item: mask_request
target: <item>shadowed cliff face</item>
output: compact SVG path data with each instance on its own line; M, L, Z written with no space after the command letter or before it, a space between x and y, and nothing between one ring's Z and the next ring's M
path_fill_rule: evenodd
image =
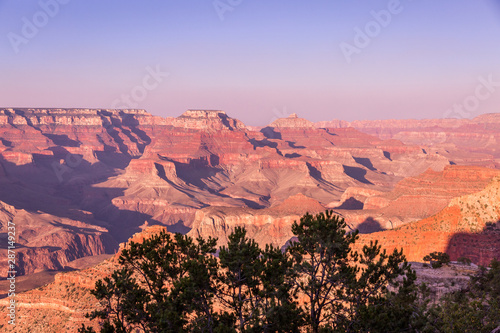
M457 150L450 150L447 155L426 146L406 144L394 139L387 140L361 132L353 128L323 128L295 115L275 121L264 128L250 128L222 111L212 110L189 110L177 118L164 118L153 116L141 110L63 109L0 109L0 201L14 208L19 220L25 249L20 260L20 272L30 273L45 268L56 269L63 267L69 261L83 256L114 252L118 242L124 242L147 223L165 225L169 230L204 234L198 223L211 218L212 208L220 209L218 221L223 225L244 224L262 236L260 241L277 243L288 240L290 223L306 212L307 207L292 213L271 211L290 197L304 195L304 201L313 200L318 206L333 208L350 220L353 228L362 223L367 232L391 228L432 213L448 203L452 196L465 194L481 185L483 180L464 181L464 177L459 176L461 190L453 192L453 180L446 184L449 193L433 195L432 184L427 186L428 192L413 191L412 179L425 172L430 175L461 159L452 159ZM484 158L484 152L470 154L470 164L489 164L492 158ZM1 234L12 215L0 215ZM204 228L223 239L226 234ZM487 129L496 128L493 120ZM200 209L205 217L199 220ZM475 126L471 131L485 128Z
M478 233L470 233L462 232L454 234L451 238L445 252L449 254L451 258L457 259L463 257L469 258L471 261L480 265L486 266L494 259L500 260L500 220L496 222L489 222L482 232Z
M17 209L12 206L0 201L0 218L1 228L0 237L2 241L0 252L1 276L6 277L9 270L7 245L8 231L15 230L16 242L15 246L16 258L16 270L18 275L30 274L44 270L62 270L70 261L87 256L92 256L114 251L118 244L115 239L111 236L106 228L98 225L98 221L84 218L79 219L52 215L40 211L32 212L22 209ZM15 227L8 230L8 226ZM7 222L14 223L9 225Z

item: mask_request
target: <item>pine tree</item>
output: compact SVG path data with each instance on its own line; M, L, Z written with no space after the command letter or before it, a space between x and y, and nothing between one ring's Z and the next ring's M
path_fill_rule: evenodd
M221 302L225 307L227 317L231 319L237 332L298 332L302 322L302 316L291 292L292 262L288 256L279 249L269 245L264 250L260 249L255 241L246 237L246 232L244 228L237 227L228 238L228 244L220 249L219 255L220 259L220 269L218 291Z
M212 306L215 289L212 277L217 270L217 260L211 255L215 253L216 239L204 240L200 238L195 242L189 237L177 233L173 238L165 231L139 243L131 242L129 248L124 249L119 258L120 269L113 272L111 276L98 281L92 293L101 303L103 307L90 314L90 319L100 318L103 322L102 332L133 332L137 329L147 332L184 332L196 330L211 332L218 324L218 316L213 313ZM91 328L82 327L81 332L94 332Z
M290 246L289 251L294 259L294 267L298 274L296 281L296 290L306 296L305 309L307 313L307 321L313 333L330 331L345 332L362 332L366 327L364 316L369 312L371 317L383 316L382 312L373 311L376 304L380 304L388 294L387 287L391 284L397 285L396 277L407 274L412 277L410 267L401 251L394 251L390 256L385 253L377 243L372 243L368 246L364 246L360 254L352 250L352 246L358 238L358 231L348 233L344 219L334 215L331 210L314 216L307 214L302 217L299 223L293 223L292 230L299 240ZM413 279L406 279L406 283L412 284Z

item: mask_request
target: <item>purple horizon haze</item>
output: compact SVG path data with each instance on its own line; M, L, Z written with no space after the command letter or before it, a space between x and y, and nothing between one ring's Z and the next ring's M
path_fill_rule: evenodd
M155 115L176 117L187 109L220 109L250 125L266 125L276 118L295 113L312 121L339 119L346 120L463 117L471 118L481 114L500 111L500 0L433 0L315 1L280 0L142 1L115 0L103 1L40 0L35 1L0 0L0 105L8 107L142 108Z

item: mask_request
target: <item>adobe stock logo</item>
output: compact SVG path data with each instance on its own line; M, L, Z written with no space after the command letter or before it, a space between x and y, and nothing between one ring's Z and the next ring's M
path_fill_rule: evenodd
M226 12L231 12L244 1L242 0L214 0L212 3L217 14L218 14L220 21L224 21Z
M273 111L273 116L271 119L270 123L282 118L286 118L290 116L291 115L288 111L286 106L284 106L281 110L275 107L273 108L272 113Z
M488 99L496 92L497 88L500 88L500 81L493 81L493 74L491 74L485 79L482 75L478 79L479 83L476 87L473 94L468 96L463 99L462 103L457 103L443 113L443 118L469 118L472 114L474 112L478 110L480 106L482 101L486 101Z
M55 17L60 11L61 5L69 4L70 0L40 0L38 3L41 9L32 15L31 19L24 16L20 19L23 23L20 33L10 32L7 35L12 48L17 55L20 51L20 46L28 44L30 40L36 37L41 29L49 23L50 19Z
M83 160L83 156L74 154L68 153L64 159L65 160L58 161L54 161L51 165L54 172L60 183L61 182L62 183L64 179L63 176L66 173L71 172L71 170L76 168L80 165Z
M139 105L138 103L143 101L148 97L148 93L156 89L164 80L164 79L170 75L170 73L161 71L160 66L158 64L154 70L151 66L147 66L145 69L147 73L142 80L142 84L133 87L128 94L121 94L120 98L115 99L112 103L111 107L114 109L135 109Z
M359 54L367 47L371 44L372 40L379 36L381 32L391 24L393 17L402 13L404 8L400 0L392 0L387 3L387 8L378 11L372 10L370 13L373 19L367 22L362 29L358 26L354 27L355 36L352 43L340 42L339 46L348 64L352 62L352 55Z

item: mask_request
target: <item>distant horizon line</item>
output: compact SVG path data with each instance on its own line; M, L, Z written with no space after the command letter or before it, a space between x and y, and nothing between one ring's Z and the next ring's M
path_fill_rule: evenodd
M470 118L463 117L463 118L400 118L368 119L358 119L350 121L337 118L329 119L331 120L310 121L309 119L302 117L296 113L292 113L287 117L277 118L265 125L247 125L242 121L237 118L230 116L225 110L219 109L213 109L191 108L187 109L178 116L166 116L153 114L146 109L140 108L131 108L127 109L121 108L110 108L76 107L0 107L0 110L23 110L21 111L30 110L93 110L97 111L101 110L108 111L112 110L115 111L122 111L126 113L140 112L144 112L153 117L159 117L164 119L181 117L185 112L190 111L220 112L233 119L240 121L248 127L263 127L268 125L279 119L295 118L307 120L313 124L316 124L326 122L338 121L347 123L360 122L396 121L424 121L439 120L462 121L467 120L471 121L482 116L489 115L500 115L500 112L489 112L480 114ZM130 111L132 112L125 112Z

